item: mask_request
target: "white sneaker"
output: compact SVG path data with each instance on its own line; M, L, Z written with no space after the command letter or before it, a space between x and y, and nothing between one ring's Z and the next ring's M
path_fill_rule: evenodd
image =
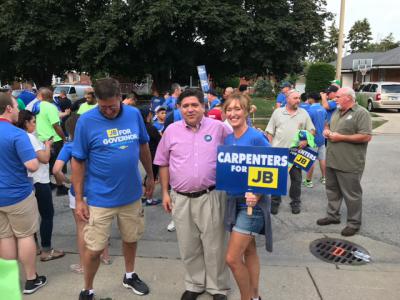
M175 225L173 220L168 224L167 229L169 232L172 232L176 230Z

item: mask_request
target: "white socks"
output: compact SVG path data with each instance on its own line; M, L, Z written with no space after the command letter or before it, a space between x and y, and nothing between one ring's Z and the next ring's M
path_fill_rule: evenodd
M126 272L126 277L127 279L131 279L133 274L136 273L134 271L132 272Z

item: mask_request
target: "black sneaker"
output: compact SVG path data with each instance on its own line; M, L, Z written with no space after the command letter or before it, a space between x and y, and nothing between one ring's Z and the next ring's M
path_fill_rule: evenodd
M90 294L89 291L90 290L83 290L80 292L79 299L80 300L94 300L95 298L95 297L94 293Z
M32 280L27 280L25 284L25 287L23 291L23 294L31 294L35 292L37 290L47 284L47 280L45 276L40 276L37 274L36 273L36 278Z
M56 196L59 196L68 195L68 190L69 190L66 186L62 185L61 186L57 186Z
M149 293L149 289L147 285L141 280L140 279L136 273L134 273L130 279L126 278L126 275L124 275L123 283L123 287L132 289L133 292L138 295L145 295Z

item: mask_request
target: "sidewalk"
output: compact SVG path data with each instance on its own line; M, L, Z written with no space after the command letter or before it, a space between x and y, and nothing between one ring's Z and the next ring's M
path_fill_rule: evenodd
M361 245L370 251L372 262L362 266L349 266L328 264L314 257L309 251L309 243L313 240L327 236L335 238L343 238L337 234L295 232L274 243L274 251L271 255L265 251L261 242L258 248L261 264L260 292L263 299L330 300L340 299L345 300L374 300L378 299L393 300L398 300L400 293L400 248L380 242L359 235L346 239ZM123 258L119 256L112 256L113 262L110 266L101 265L95 280L95 289L98 299L110 298L114 300L135 299L161 300L166 299L172 300L179 299L181 294L184 290L183 277L184 272L180 260L173 257L178 255L178 250L175 243L148 241L144 241L139 244L137 263L135 268L142 279L150 285L151 293L147 296L137 296L130 291L122 287L123 265ZM39 273L48 275L48 285L32 295L22 298L32 300L53 300L76 299L83 284L83 276L69 272L69 265L77 262L78 258L77 254L67 254L64 258L48 262L38 262ZM232 292L228 299L240 299L237 287L232 278ZM208 295L202 295L198 300L213 299ZM112 254L116 254L117 249L113 247ZM147 249L154 250L149 253Z

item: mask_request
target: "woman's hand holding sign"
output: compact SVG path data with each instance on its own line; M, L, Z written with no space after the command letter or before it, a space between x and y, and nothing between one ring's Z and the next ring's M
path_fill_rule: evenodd
M247 209L247 213L248 215L252 215L252 212L254 205L255 207L257 203L261 197L261 195L257 195L251 192L246 192L245 196L246 200L246 203L248 207Z

